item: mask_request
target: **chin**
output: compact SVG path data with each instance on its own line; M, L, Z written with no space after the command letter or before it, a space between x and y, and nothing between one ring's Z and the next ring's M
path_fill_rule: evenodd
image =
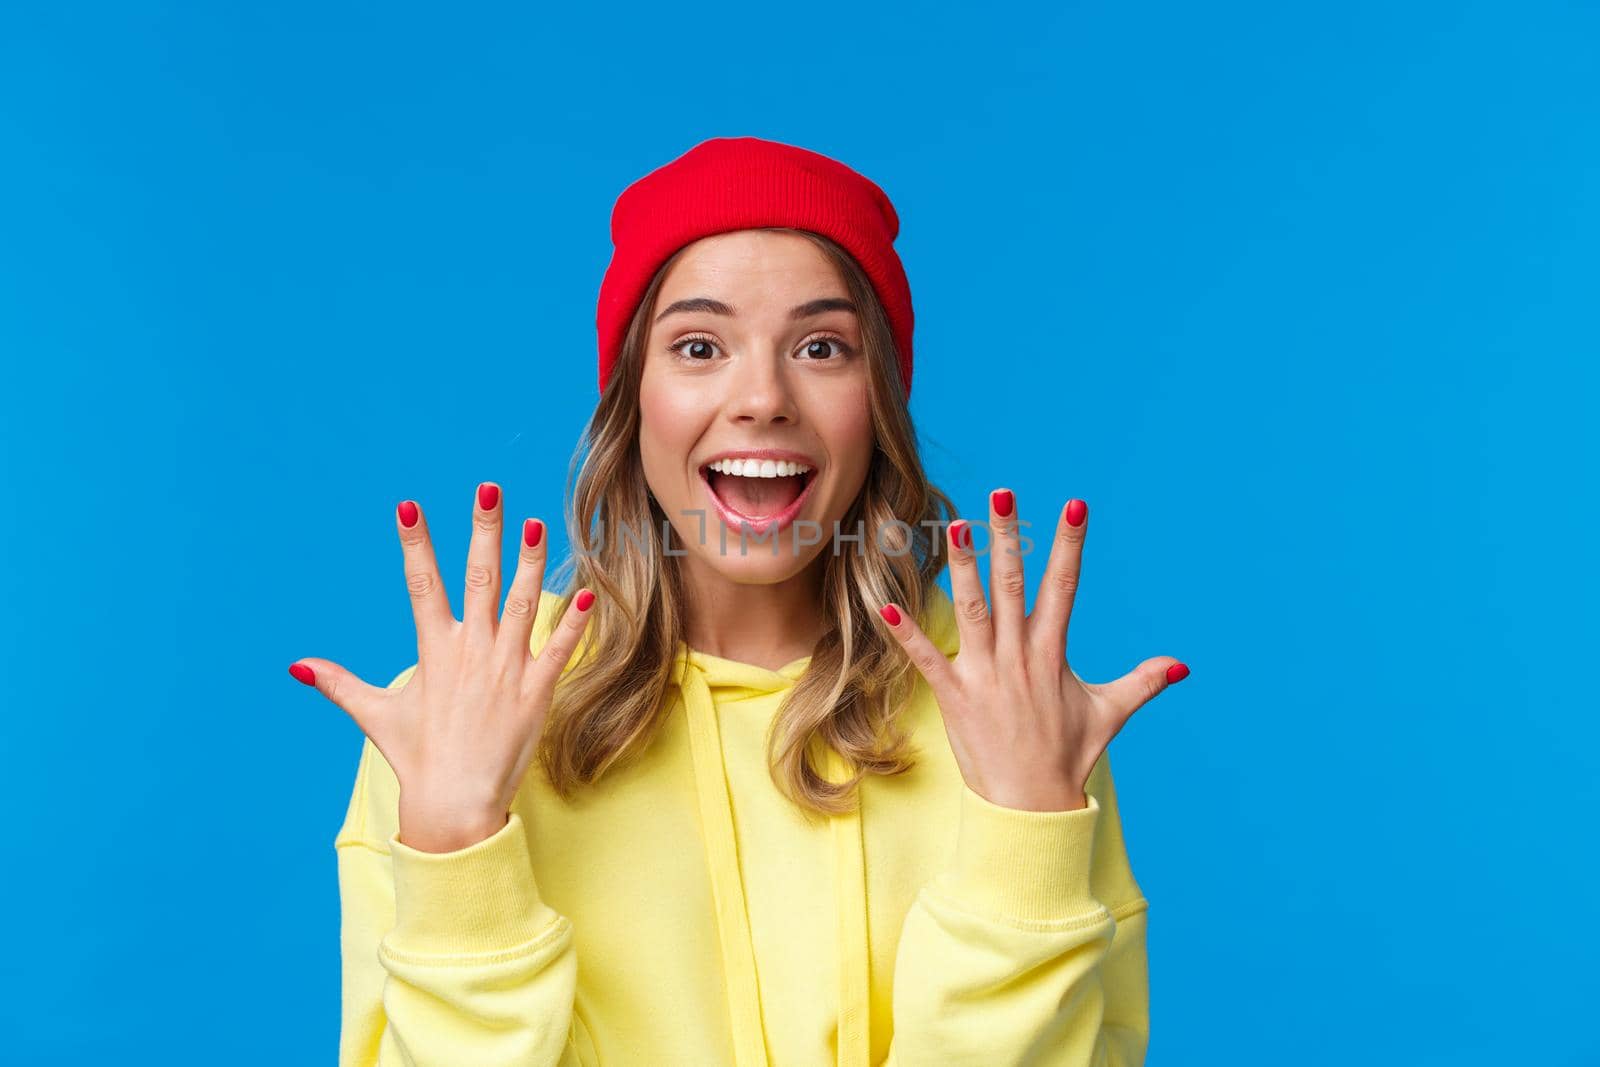
M787 581L805 572L817 561L826 544L801 545L797 555L789 530L779 536L776 554L770 537L756 542L753 537L745 543L742 556L738 530L727 530L727 546L724 554L716 528L708 522L707 543L702 546L691 546L688 551L720 575L740 584L776 584Z

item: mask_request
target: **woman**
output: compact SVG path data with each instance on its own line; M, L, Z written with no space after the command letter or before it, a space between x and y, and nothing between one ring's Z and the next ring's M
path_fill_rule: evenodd
M991 595L980 584L973 531L923 473L906 404L912 367L910 292L893 246L899 219L879 187L831 158L767 140L711 139L627 188L612 213L613 256L599 295L600 401L587 430L569 507L570 576L559 596L542 588L547 540L538 519L524 521L517 567L499 618L504 500L493 482L477 489L462 620L454 619L419 506L403 501L396 514L418 634L418 662L382 689L323 659L301 659L290 670L350 714L367 736L337 849L343 909L344 996L341 1064L1138 1064L1148 1041L1144 899L1127 863L1105 747L1130 714L1187 669L1161 656L1108 685L1085 684L1065 663L1065 637L1087 521L1082 500L1063 507L1034 612L1026 614L1017 500L1005 489L990 494ZM955 603L934 583L948 559Z

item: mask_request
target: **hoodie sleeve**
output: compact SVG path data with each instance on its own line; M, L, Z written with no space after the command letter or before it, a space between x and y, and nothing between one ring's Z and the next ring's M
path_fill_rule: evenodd
M571 921L542 901L534 877L525 824L515 811L496 834L457 851L434 854L409 848L397 839L398 783L382 755L365 740L346 818L335 839L341 907L342 1007L339 1067L472 1067L508 1064L579 1067L594 1060L578 1051L588 1041L573 1016L577 964ZM390 687L402 686L414 667L399 675Z
M885 1067L919 1067L923 1064L1052 1067L1136 1067L1143 1064L1149 1033L1146 952L1146 902L1128 867L1107 756L1102 756L1086 787L1087 808L1060 812L1032 812L997 806L963 785L955 850L950 867L924 887L908 913L897 952L893 996L894 1036Z

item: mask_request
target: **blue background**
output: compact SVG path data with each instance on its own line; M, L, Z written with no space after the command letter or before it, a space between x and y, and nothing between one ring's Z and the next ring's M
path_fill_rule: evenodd
M391 509L406 496L432 509L446 574L462 569L474 484L499 479L514 514L558 515L567 461L595 397L593 315L613 200L627 183L711 135L761 135L833 154L879 182L897 204L918 317L914 410L934 478L972 515L991 486L1014 486L1025 519L1081 495L1093 517L1073 632L1074 668L1091 681L1117 677L1147 655L1178 655L1194 675L1142 709L1112 746L1128 843L1151 910L1152 1064L1593 1064L1597 937L1594 493L1600 161L1600 14L1581 3L1096 4L1009 8L693 5L595 11L369 5L8 5L0 21L0 446L4 455L3 846L0 1058L9 1062L332 1063L339 995L334 835L346 802L361 735L339 710L286 675L295 657L328 656L381 684L415 659Z

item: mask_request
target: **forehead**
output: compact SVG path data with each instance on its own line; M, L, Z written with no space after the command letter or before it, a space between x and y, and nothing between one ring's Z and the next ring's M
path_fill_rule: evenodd
M829 258L810 240L798 234L753 230L743 230L704 237L685 247L664 278L660 294L662 305L682 297L699 296L721 299L738 307L741 294L747 303L767 296L787 298L799 294L807 298L846 295L843 280Z

